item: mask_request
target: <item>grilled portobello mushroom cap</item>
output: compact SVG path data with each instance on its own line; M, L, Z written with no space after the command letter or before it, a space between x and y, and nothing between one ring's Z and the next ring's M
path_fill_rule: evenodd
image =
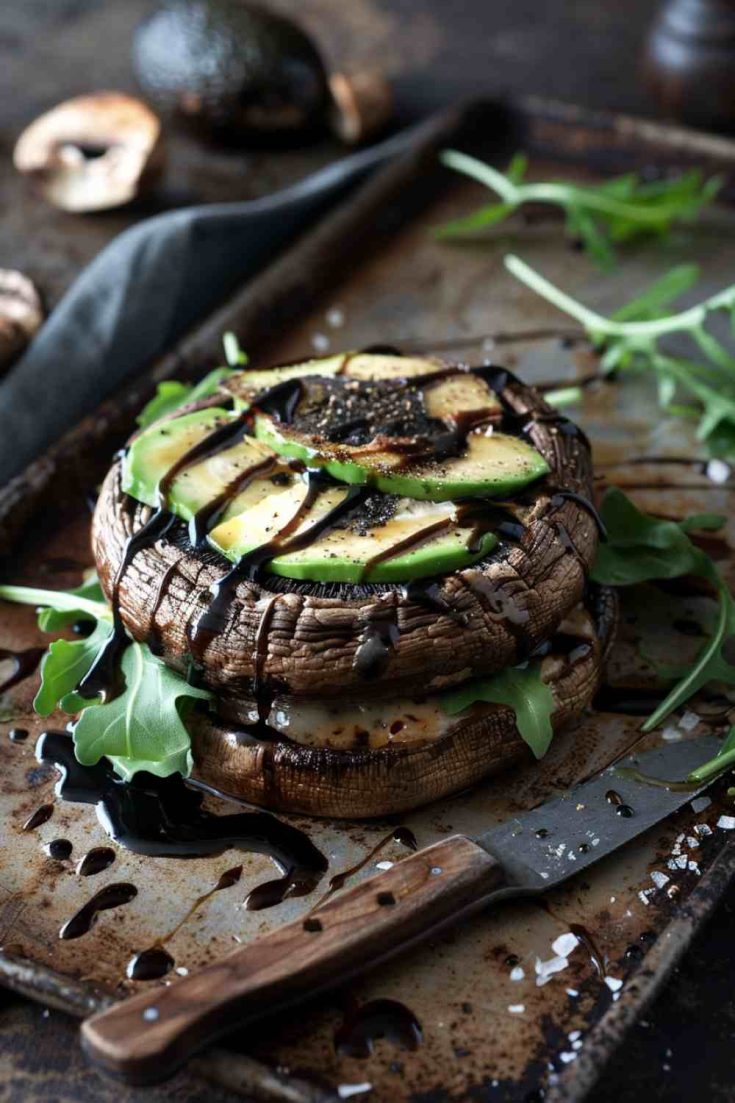
M516 523L500 524L495 549L475 563L425 583L329 582L287 578L261 570L253 576L234 580L218 632L209 634L196 657L200 680L217 695L222 713L246 722L245 702L254 689L301 698L393 697L433 692L516 665L552 636L566 614L581 600L598 542L598 530L591 507L592 471L589 445L581 431L544 402L539 392L497 368L491 382L507 429L532 446L545 461L549 473L515 494L508 504ZM166 663L184 674L190 669L197 624L212 600L212 589L232 565L214 549L190 544L184 521L176 521L161 538L141 543L133 555L125 556L131 538L139 532L153 510L124 492L124 459L117 458L104 482L93 521L93 547L101 582L132 638L150 642ZM341 443L310 462L367 462ZM451 379L460 369L431 360L428 368ZM228 389L242 405L247 404L236 380ZM291 428L271 418L270 425L287 437ZM378 466L366 478L382 477L387 468ZM319 365L290 371L318 374ZM254 371L245 380L251 390Z
M244 737L241 730L202 712L191 717L196 771L216 788L273 809L327 817L368 818L400 813L464 789L486 777L531 758L531 752L517 731L513 710L503 706L478 703L456 718L447 717L444 731L433 738L405 738L402 730L378 746L360 747L359 730L343 749L282 737L265 741ZM542 659L541 674L556 702L551 724L556 731L591 703L600 681L617 619L617 598L613 589L592 587L585 605L578 606L562 625L558 638L551 637L548 654ZM403 710L415 708L415 702L403 702ZM317 729L312 739L324 738ZM279 713L277 700L272 712Z

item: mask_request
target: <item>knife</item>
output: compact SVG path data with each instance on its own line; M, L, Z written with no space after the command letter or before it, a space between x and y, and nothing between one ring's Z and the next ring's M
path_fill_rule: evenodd
M651 780L685 779L697 765L717 754L722 743L712 735L658 748L622 761L575 788L472 839L458 834L403 859L390 868L334 895L310 913L279 928L182 979L128 998L84 1022L81 1029L83 1048L93 1062L131 1083L144 1085L165 1079L193 1054L225 1032L271 1014L367 970L472 913L508 898L540 895L606 857L683 806L712 782L682 789L651 784Z

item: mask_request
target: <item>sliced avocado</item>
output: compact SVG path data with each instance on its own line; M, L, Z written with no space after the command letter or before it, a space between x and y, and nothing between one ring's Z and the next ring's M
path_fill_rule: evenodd
M268 564L269 572L286 577L319 581L361 582L399 582L442 574L467 566L488 554L497 543L497 537L489 532L476 539L472 525L457 524L455 507L450 503L429 503L400 499L393 506L391 515L372 524L363 517L326 530L305 548L275 557ZM234 562L255 548L270 541L285 524L294 517L303 504L306 484L302 482L301 489L295 484L286 491L263 499L253 508L218 525L209 535L210 544ZM299 537L344 499L348 488L330 487L321 492L300 525L291 534ZM398 548L414 538L420 542L402 552ZM398 550L394 556L385 555L393 546ZM368 567L369 562L384 555L379 561Z
M238 419L233 413L220 408L211 408L192 412L177 418L155 424L138 435L130 446L125 457L123 471L123 489L139 501L154 507L160 505L160 482L171 472L184 456L218 429L230 425L236 430ZM237 436L231 445L186 465L166 489L166 507L178 516L187 521L241 478L245 479L251 470L256 470L274 456L272 450L252 437ZM293 478L283 464L285 478Z
M287 380L314 376L333 377L338 375L365 381L393 380L440 373L446 370L447 364L435 358L424 358L385 354L345 352L330 356L268 369L245 370L229 377L223 384L222 389L236 398L242 409L249 406L258 394Z
M512 493L549 472L549 467L543 456L524 440L503 433L479 429L468 434L464 451L460 456L408 465L401 454L386 450L384 440L381 448L351 448L325 443L315 447L309 437L264 415L255 418L255 435L281 455L301 460L309 466L322 467L336 478L351 484L369 484L382 491L422 500L443 501L454 498L493 496Z

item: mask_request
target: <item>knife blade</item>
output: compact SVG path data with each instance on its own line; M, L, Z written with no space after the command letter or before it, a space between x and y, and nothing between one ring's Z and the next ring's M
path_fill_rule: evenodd
M133 1084L151 1084L170 1076L189 1057L227 1031L266 1016L361 973L474 912L508 898L539 895L608 856L691 801L715 779L695 786L678 785L699 763L714 756L722 744L713 735L664 746L626 759L565 793L474 838L455 835L399 861L393 867L329 897L306 916L280 927L168 986L130 997L87 1020L82 1026L82 1046L92 1062Z

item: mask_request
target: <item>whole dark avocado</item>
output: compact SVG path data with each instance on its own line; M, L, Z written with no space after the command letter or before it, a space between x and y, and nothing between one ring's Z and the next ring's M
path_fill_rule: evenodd
M214 137L227 140L270 137L290 137L315 129L325 118L329 97L327 76L320 55L306 34L292 21L240 0L170 0L137 28L133 45L133 66L143 92L161 111L180 114Z

